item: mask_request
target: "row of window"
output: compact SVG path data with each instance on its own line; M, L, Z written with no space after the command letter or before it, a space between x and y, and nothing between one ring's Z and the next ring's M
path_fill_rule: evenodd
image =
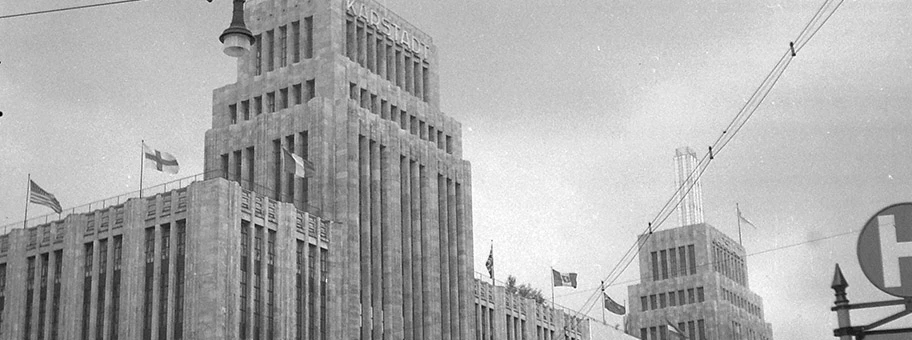
M641 311L654 310L668 307L681 306L688 304L700 303L705 301L704 287L686 288L686 296L684 289L645 296L640 296L641 304Z
M284 170L283 148L307 161L308 157L309 141L308 131L303 131L296 134L287 135L284 139L273 139L272 159L274 172L271 181L271 187L258 184L254 182L255 174L255 147L251 146L220 155L220 161L221 177L240 183L243 188L258 192L263 192L277 201L288 202L292 203L300 209L307 211L309 207L308 194L309 178L298 178L292 173Z
M429 65L427 59L422 59L420 55L413 52L381 34L373 27L360 18L349 15L346 22L346 56L351 60L423 101L428 103L430 96Z
M754 331L754 330L746 325L742 325L735 321L731 321L732 325L732 331L733 339L756 340L769 340L769 338L759 332Z
M736 253L725 246L717 242L713 242L713 254L714 258L713 265L714 270L722 274L737 283L743 286L746 286L747 277L746 272L744 259Z
M290 54L292 64L301 61L302 53L304 59L308 59L313 58L313 17L310 16L303 19L303 36L301 33L302 29L302 25L301 21L295 21L288 24L279 26L277 35L275 30L269 30L262 34L256 34L255 39L254 53L255 58L254 63L254 74L258 76L262 75L264 68L267 72L275 70L275 64L278 63L279 68L287 66L289 55Z
M756 316L762 319L762 309L757 305L753 303L734 292L730 290L723 288L723 297L725 301L727 301L733 305L746 311L751 314Z
M363 88L354 83L350 83L349 90L350 98L360 105L361 108L368 110L372 113L378 115L383 119L389 120L400 125L401 129L407 131L421 139L435 144L437 148L451 154L453 153L453 138L442 130L437 128L414 115L411 115L403 109L391 104L385 99Z
M158 246L159 254L159 274L158 289L159 293L158 314L158 340L168 340L168 315L170 311L173 317L172 338L176 340L183 338L183 301L185 289L184 285L185 279L184 275L186 243L186 220L177 220L173 232L170 223L165 223L157 227L161 242ZM143 309L143 340L151 340L153 335L153 328L154 302L153 298L155 273L154 268L156 247L155 240L156 227L153 226L145 229L145 255ZM171 269L171 250L173 241L176 248L174 271L174 284L172 287L169 274ZM174 296L172 305L168 306L169 296L173 292ZM172 242L172 233L175 235Z
M651 261L652 273L651 281L657 281L680 276L695 275L696 271L695 250L694 245L689 245L670 248L651 252Z
M286 87L278 90L266 93L264 103L264 95L256 96L252 98L252 105L250 100L244 100L238 103L228 105L230 124L235 124L241 121L247 121L260 114L276 112L287 108L307 103L311 99L315 97L315 82L313 78L302 83L295 84L290 87Z
M707 340L704 318L699 320L681 321L676 324L676 328L686 335L686 339L695 340ZM669 325L665 324L656 326L640 328L640 335L639 339L644 340L670 340L680 338L676 335L669 333Z

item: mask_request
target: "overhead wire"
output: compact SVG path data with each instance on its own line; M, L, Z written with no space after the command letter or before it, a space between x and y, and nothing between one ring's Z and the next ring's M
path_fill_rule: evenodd
M733 140L735 136L753 115L771 91L796 55L832 16L844 0L825 0L824 2L787 50L738 112L709 149L709 151L691 172L688 177L665 204L653 220L648 225L645 232L631 247L609 273L605 280L610 286L619 278L637 256L639 251L654 231L659 229L662 224L680 204L684 197L702 176L711 161ZM594 293L577 312L587 314L594 305ZM675 197L681 197L673 206L669 208L669 203L674 201ZM686 185L685 195L678 196Z
M38 11L7 15L0 16L0 19L4 19L27 16L57 12L97 7L120 4L125 3L143 1L145 0L123 0L111 2L77 6L47 10Z

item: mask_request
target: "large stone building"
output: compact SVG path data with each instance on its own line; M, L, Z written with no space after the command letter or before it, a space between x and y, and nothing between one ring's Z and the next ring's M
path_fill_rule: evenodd
M638 235L640 283L628 287L629 301L627 331L643 340L673 339L666 326L670 323L682 331L690 340L772 340L771 324L764 322L762 298L749 289L745 250L741 245L703 221L702 195L699 182L690 176L698 164L695 153L687 147L675 151L676 188L693 188L680 197L679 214L680 227Z
M151 197L133 198L125 203L8 233L0 242L0 338L43 339L472 339L475 333L472 272L471 173L469 163L462 159L461 124L439 111L437 50L429 36L372 0L267 0L245 2L246 20L257 41L250 52L238 59L237 81L213 92L212 128L205 135L205 180ZM283 171L283 148L312 162L315 170L305 179Z

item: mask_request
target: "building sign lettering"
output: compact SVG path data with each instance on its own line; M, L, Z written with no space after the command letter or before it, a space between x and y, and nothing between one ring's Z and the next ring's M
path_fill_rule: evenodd
M409 50L417 54L427 56L426 52L429 50L429 46L423 41L416 36L394 22L387 17L383 17L376 9L370 8L356 0L348 0L346 11L350 14L361 19L369 25L374 27L377 31L382 33L387 36L395 42L403 46Z

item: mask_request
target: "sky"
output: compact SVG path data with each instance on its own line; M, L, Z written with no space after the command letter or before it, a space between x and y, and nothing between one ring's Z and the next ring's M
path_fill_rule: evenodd
M432 37L438 49L441 110L463 123L464 158L473 164L474 264L479 273L493 243L498 281L511 274L550 295L549 268L579 273L579 289L556 288L556 303L578 310L674 191L673 150L689 145L702 157L816 11L823 1L578 0L571 3L539 0L463 1L379 1ZM742 229L751 289L763 298L765 315L777 339L831 339L835 323L831 285L835 263L842 266L852 303L892 299L869 283L857 263L857 232L882 207L912 200L912 114L912 3L905 1L854 1L847 0L799 53L760 108L702 176L705 221L737 240L735 203L756 226ZM236 61L222 53L217 37L230 21L230 1L158 0L0 20L0 192L0 225L22 222L27 174L69 208L138 189L140 140L178 156L184 176L203 172L203 134L211 125L212 90L236 80ZM0 16L98 2L37 0L0 2ZM636 283L639 270L634 262L606 292L621 303L627 299L627 284ZM853 322L870 322L887 312L853 312ZM146 186L177 179L160 173L147 173ZM29 217L51 212L33 204ZM598 307L583 312L601 319ZM608 323L621 323L620 317L608 314ZM660 228L678 226L674 217Z

